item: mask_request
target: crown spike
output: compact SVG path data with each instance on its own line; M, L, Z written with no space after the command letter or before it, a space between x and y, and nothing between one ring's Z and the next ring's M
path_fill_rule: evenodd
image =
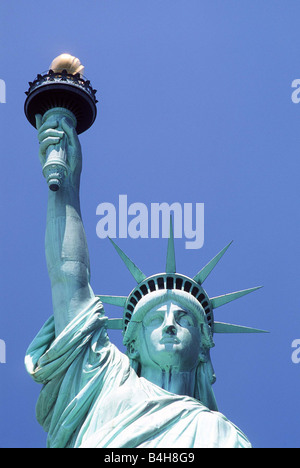
M103 303L110 304L121 307L124 307L127 299L127 296L118 296L102 295L98 295L95 297L98 297Z
M262 288L262 286L258 287L257 287L240 291L228 294L227 294L213 298L211 298L211 301L213 309L215 309L246 295L251 293L257 290Z
M214 333L224 333L222 334L233 333L237 334L246 333L270 333L267 331L254 328L231 324L219 322L215 322L213 328Z
M169 236L167 253L166 268L166 273L175 273L176 271L175 251L174 242L174 238L173 227L172 218L170 215L170 232Z
M193 279L200 285L203 283L221 259L229 248L233 242L232 240L228 245L207 264Z
M123 328L123 319L115 318L111 319L108 319L107 324L107 329L116 330L122 330Z
M130 259L112 240L113 239L109 238L114 247L121 258L132 275L137 282L138 283L142 282L146 277L146 276Z

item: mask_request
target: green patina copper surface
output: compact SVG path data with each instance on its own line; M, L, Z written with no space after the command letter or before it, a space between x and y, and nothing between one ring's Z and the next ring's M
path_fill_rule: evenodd
M48 447L132 448L137 447L165 448L222 447L236 448L251 447L247 437L218 411L212 387L215 377L210 355L214 333L256 333L262 330L214 321L214 309L256 290L254 288L209 299L202 285L229 247L224 249L193 278L177 273L172 228L168 245L165 272L148 278L115 243L112 243L138 284L128 297L95 295L90 284L89 255L80 211L79 188L82 163L81 148L72 119L57 110L44 118L37 116L37 122L41 164L45 167L54 145L57 152L62 144L67 166L58 191L49 191L46 237L46 258L52 289L53 315L42 328L29 347L25 357L26 368L35 381L43 385L37 405L37 419L48 433ZM127 353L123 354L110 341L106 330L112 328L122 330ZM123 319L106 318L103 303L109 303L124 308Z

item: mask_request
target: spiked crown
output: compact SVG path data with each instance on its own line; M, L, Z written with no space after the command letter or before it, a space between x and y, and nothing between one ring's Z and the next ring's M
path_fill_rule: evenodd
M231 245L232 241L221 251L203 268L192 278L183 275L176 272L176 267L173 230L172 223L170 221L170 233L167 252L166 269L164 273L157 274L147 277L117 245L110 239L114 247L132 275L137 282L137 286L132 290L129 296L117 296L99 295L100 300L104 303L115 305L124 308L123 319L108 319L108 329L123 330L124 335L135 311L135 307L142 298L156 291L165 290L175 290L184 291L192 295L200 304L204 310L207 323L211 329L211 333L265 333L264 330L226 323L214 321L214 309L222 306L257 290L262 287L256 287L211 298L207 294L202 285Z

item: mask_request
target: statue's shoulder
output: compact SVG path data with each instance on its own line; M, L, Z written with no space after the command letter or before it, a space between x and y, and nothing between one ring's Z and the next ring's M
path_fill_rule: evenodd
M241 429L232 422L222 413L217 411L213 411L208 409L210 416L209 416L211 420L218 429L221 437L222 443L225 446L232 444L237 448L252 448L251 444L247 437L241 430Z

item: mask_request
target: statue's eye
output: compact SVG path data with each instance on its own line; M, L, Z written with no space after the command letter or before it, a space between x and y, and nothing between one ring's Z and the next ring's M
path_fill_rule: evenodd
M146 326L157 327L161 326L161 323L162 325L164 319L163 315L159 314L157 314L150 317L148 317L145 324Z
M194 325L193 317L186 312L184 311L178 311L178 314L176 320L179 325L184 326L190 326Z

